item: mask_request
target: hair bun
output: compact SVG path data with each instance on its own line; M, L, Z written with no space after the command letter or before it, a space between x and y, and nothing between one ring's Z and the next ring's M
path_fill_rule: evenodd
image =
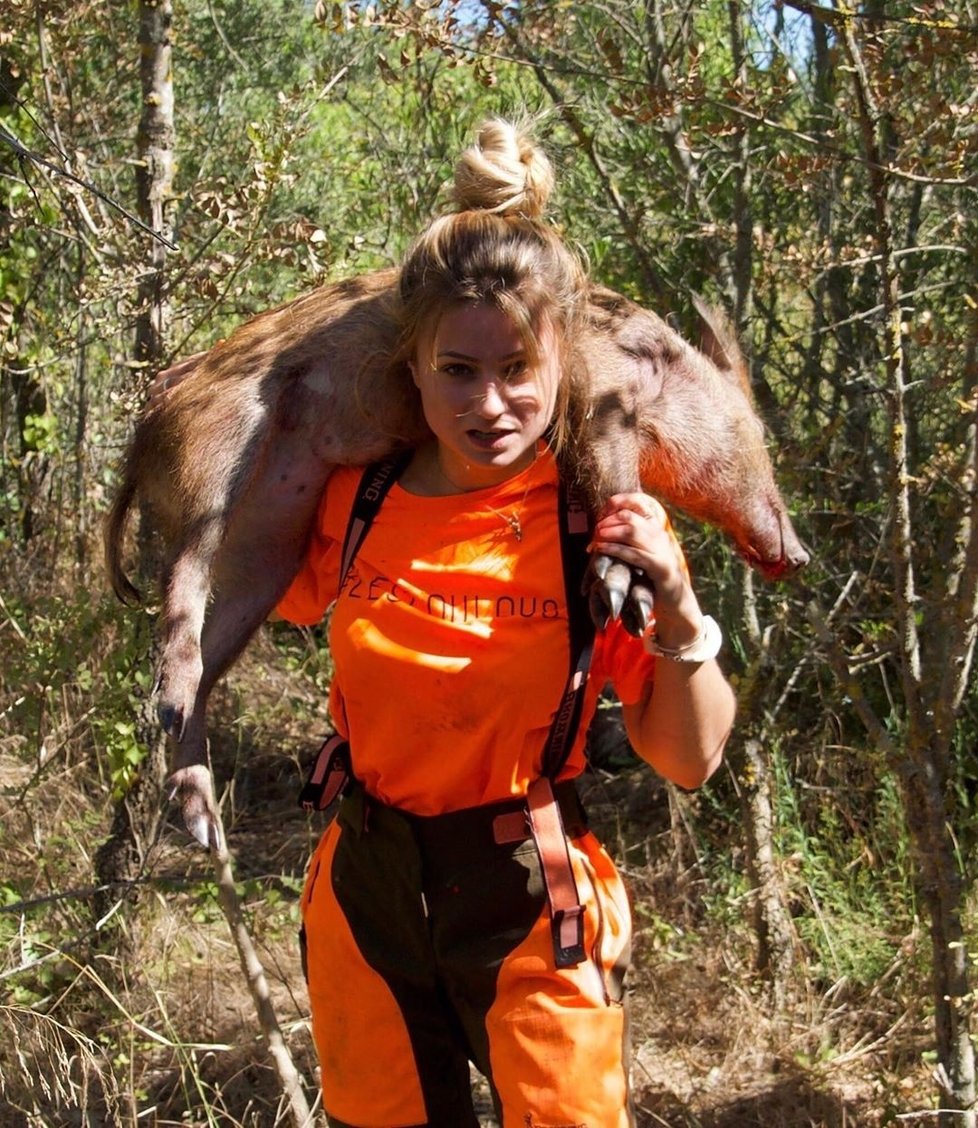
M464 151L455 168L454 199L459 210L483 210L501 215L518 214L530 219L539 219L545 212L554 188L554 173L550 161L525 132L503 119L490 119L480 127L475 144Z

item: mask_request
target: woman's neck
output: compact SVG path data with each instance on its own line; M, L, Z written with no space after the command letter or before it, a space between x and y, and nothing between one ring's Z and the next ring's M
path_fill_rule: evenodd
M418 448L400 480L400 484L407 492L420 496L450 496L490 488L500 484L522 473L536 458L535 448L516 464L500 467L462 463L456 458L451 458L436 441Z

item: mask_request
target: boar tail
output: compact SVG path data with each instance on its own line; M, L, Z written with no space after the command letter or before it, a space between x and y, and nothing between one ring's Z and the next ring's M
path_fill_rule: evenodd
M127 473L104 520L103 527L103 547L105 564L113 591L123 603L140 602L141 594L126 574L122 561L124 538L136 492L136 485L134 475Z

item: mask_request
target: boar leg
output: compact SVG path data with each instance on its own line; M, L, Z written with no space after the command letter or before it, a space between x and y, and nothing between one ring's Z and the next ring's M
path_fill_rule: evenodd
M195 839L206 847L220 847L213 787L207 760L206 715L207 701L215 683L241 652L274 605L276 590L265 590L263 594L256 591L247 592L230 599L216 599L210 608L202 639L202 672L193 709L187 716L181 741L171 740L171 796L179 805L186 828Z
M303 448L296 452L281 449L268 458L235 508L220 548L213 558L212 577L213 596L199 637L200 673L182 735L173 748L171 782L189 832L204 845L214 845L217 835L213 792L206 756L206 705L213 686L244 649L249 640L274 607L299 569L322 492L332 467Z
M206 728L206 709L209 696L216 682L233 663L269 614L297 569L300 561L298 554L290 555L284 550L273 566L256 568L248 583L238 590L217 595L209 608L201 640L201 673L193 707L187 715L180 742L171 739L171 773L169 781L188 830L203 846L219 846L212 781L207 763Z
M224 522L215 520L207 523L203 534L184 543L170 567L165 590L164 619L167 629L156 680L157 711L163 730L177 741L182 740L187 719L193 710L203 669L201 640L208 600L211 594L213 564L224 530Z
M579 475L585 483L592 511L599 515L610 498L616 494L635 492L642 490L639 475L640 459L639 434L632 400L634 389L627 386L595 397L590 407L586 438L577 454ZM600 629L610 620L620 619L627 632L639 638L644 633L652 616L653 594L651 586L637 570L622 562L601 554L594 554L589 562L584 581L584 588L593 622Z

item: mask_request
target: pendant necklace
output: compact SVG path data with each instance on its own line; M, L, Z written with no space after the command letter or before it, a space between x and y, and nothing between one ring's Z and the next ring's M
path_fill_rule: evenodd
M522 542L523 534L520 513L526 500L530 485L529 480L522 498L512 513L506 513L487 502L482 502L487 508L507 525L518 543ZM438 472L443 479L456 493L461 494L472 492L459 486L445 473L437 459L435 465Z
M506 514L496 509L493 506L486 503L488 508L494 513L505 521L510 527L517 542L522 542L522 528L518 512L516 510L511 514Z

